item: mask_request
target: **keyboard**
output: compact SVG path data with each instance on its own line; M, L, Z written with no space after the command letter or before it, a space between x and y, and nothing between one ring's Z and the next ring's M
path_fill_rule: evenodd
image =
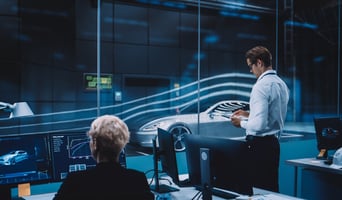
M186 180L181 180L176 184L180 187L191 187L192 185L192 184L189 179L184 179Z
M212 194L215 196L220 197L226 199L234 199L239 196L240 196L239 194L231 192L224 190L222 190L218 188L212 188Z
M235 199L240 196L240 194L233 192L225 190L219 188L213 187L212 190L212 195L215 196L220 197L226 199ZM196 190L202 191L202 186L195 186Z

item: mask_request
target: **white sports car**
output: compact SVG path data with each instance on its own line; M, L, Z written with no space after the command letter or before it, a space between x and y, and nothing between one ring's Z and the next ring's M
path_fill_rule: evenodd
M29 158L28 153L26 151L22 150L15 150L1 156L0 157L0 164L3 165L14 165L19 162L20 162Z
M144 147L152 147L152 139L157 136L157 129L160 128L168 131L175 136L175 151L181 151L185 149L183 141L184 134L195 134L218 137L226 137L230 138L235 137L241 137L245 135L245 131L241 128L237 128L230 123L230 116L232 112L238 109L243 109L248 110L249 106L248 102L235 100L227 100L218 102L199 114L196 113L184 114L183 110L178 111L180 114L159 118L149 122L140 127L137 131L131 134L131 142Z

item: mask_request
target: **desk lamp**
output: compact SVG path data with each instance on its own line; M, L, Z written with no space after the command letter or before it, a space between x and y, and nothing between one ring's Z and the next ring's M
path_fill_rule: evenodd
M34 115L28 104L25 102L18 102L13 104L13 105L8 103L2 102L0 102L0 110L3 110L7 112L11 112L9 118L20 117L26 116L30 116Z

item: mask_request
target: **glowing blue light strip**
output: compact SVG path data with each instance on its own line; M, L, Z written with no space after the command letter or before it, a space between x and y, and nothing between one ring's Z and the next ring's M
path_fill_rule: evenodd
M245 14L235 13L237 12L223 11L218 12L223 16L228 17L238 18L250 20L256 21L260 20L260 17L256 15Z
M317 24L313 24L305 22L300 22L287 20L287 21L284 22L285 25L299 27L311 29L316 30L314 29L318 29L318 25Z

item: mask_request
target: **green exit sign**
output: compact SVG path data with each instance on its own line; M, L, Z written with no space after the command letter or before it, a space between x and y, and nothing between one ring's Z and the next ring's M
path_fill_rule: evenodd
M97 86L99 82L100 88L102 90L112 90L113 77L112 74L100 74L99 79L98 81L98 75L95 73L85 73L84 76L84 82L85 90L92 91L97 90Z

